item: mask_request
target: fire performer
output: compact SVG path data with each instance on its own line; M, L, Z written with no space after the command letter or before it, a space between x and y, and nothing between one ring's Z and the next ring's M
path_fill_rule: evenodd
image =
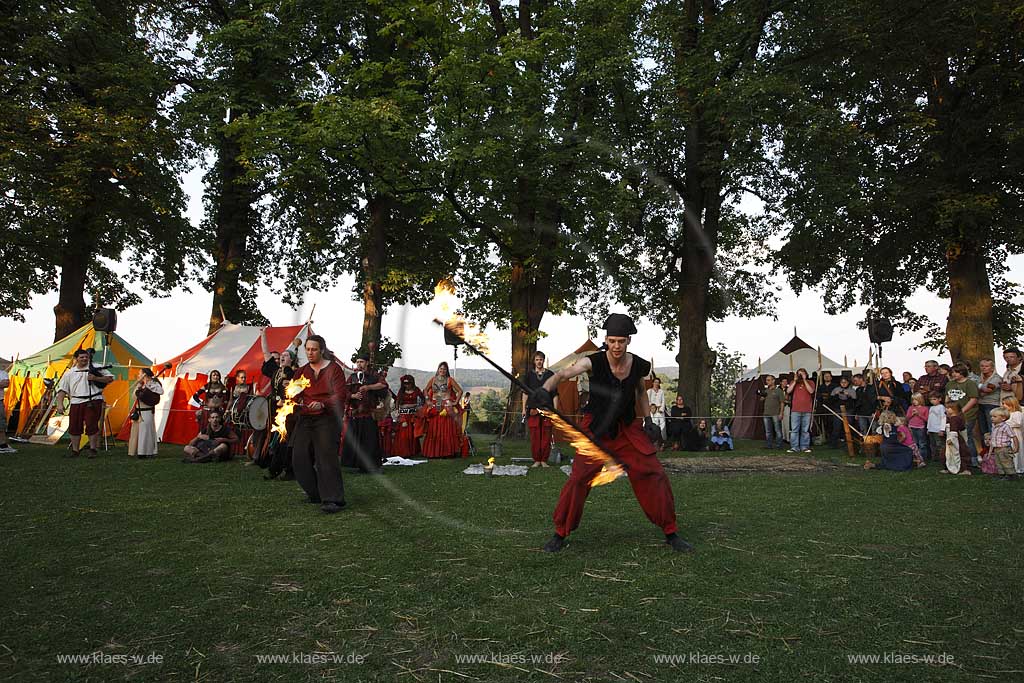
M537 389L543 387L545 382L555 374L545 367L546 356L542 351L538 351L534 354L533 367L526 375L523 383L531 390L531 394L524 393L522 398L523 408L523 414L528 427L533 463L530 468L547 467L551 449L552 425L550 419L538 412L532 393Z
M395 436L392 448L392 455L409 458L420 455L418 432L423 430L419 427L420 419L418 415L421 408L425 403L425 398L421 390L416 386L414 377L410 374L405 374L400 379L401 386L396 396L397 412L395 431Z
M269 403L269 424L275 424L278 409L283 406L286 399L286 387L295 375L297 363L297 349L303 343L298 337L285 350L278 352L269 350L266 337L266 327L261 332L261 346L265 357L260 373L271 380L265 390ZM279 439L272 449L268 444L269 436L264 430L256 450L258 464L268 469L265 479L272 480L280 477L284 480L294 479L291 461L291 448L287 441L287 437ZM286 434L293 431L298 417L294 412L286 417Z
M374 413L379 400L380 392L387 390L387 386L369 366L369 354L360 353L357 357L355 369L349 377L347 387L349 399L341 457L341 465L348 467L355 467L365 473L376 473L380 471L383 462L377 422Z
M540 408L553 410L552 395L559 383L590 372L590 399L585 409L581 426L588 437L609 453L625 468L635 495L648 518L665 532L666 543L676 552L691 552L695 548L678 536L674 500L669 481L656 455L656 450L644 431L637 415L637 405L644 421L650 421L650 409L642 379L650 373L650 363L626 351L632 337L637 331L631 318L623 314L611 314L602 326L606 331L605 350L586 356L567 368L553 374L534 395ZM556 532L544 547L544 552L558 552L563 549L566 537L578 527L589 491L605 465L578 455L574 460L570 476L563 488L553 516Z
M295 380L307 379L310 385L302 392L299 420L291 437L293 466L296 479L312 503L321 503L321 511L330 514L338 512L345 507L343 482L339 463L340 429L345 406L348 396L344 372L340 366L325 357L326 342L320 335L310 335L304 344L308 363L295 372Z
M428 383L425 394L428 405L425 434L421 453L428 458L443 458L458 457L464 454L464 439L461 430L458 403L462 393L462 389L450 374L447 362L441 362L434 377Z

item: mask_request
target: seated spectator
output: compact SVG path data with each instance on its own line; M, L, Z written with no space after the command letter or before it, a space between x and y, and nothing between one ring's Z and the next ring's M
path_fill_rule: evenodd
M197 435L184 449L185 457L181 462L190 463L207 463L214 460L227 461L232 459L234 446L238 441L238 436L232 429L230 425L224 423L222 413L218 411L214 411L209 414L206 430Z
M724 424L724 420L720 418L715 422L710 439L710 445L709 450L714 451L729 451L734 450L733 440L728 426Z
M882 459L877 465L869 461L864 464L864 469L884 469L894 471L907 471L913 469L914 456L913 449L900 441L899 427L900 418L892 411L887 410L882 412L879 418L879 426L877 430L883 437L880 453ZM906 438L910 439L909 431Z
M691 427L689 418L692 413L689 407L684 405L684 399L682 395L677 395L674 404L670 407L667 421L666 430L671 449L674 450L679 450L684 441L684 434L687 427Z
M707 421L701 418L695 425L691 421L688 428L684 434L684 449L687 451L702 452L707 450L708 446L708 439L709 435Z

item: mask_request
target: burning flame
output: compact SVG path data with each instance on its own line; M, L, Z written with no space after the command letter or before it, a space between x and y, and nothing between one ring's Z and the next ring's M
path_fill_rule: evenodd
M576 451L576 456L588 461L604 463L602 469L590 483L591 487L601 486L612 482L626 473L623 467L606 451L598 446L581 431L553 412L541 408L540 413L551 420L553 428L559 431Z
M454 284L451 279L446 278L439 281L435 289L435 295L434 304L440 312L438 318L449 332L454 334L484 354L489 353L488 345L489 341L488 337L476 323L468 322L464 317L455 312L456 292Z
M279 434L282 443L287 436L286 420L294 411L296 407L295 398L311 385L308 377L301 377L289 381L285 388L285 399L282 406L277 411L272 432Z
M485 468L493 468L495 464L495 459L494 457L490 457L487 462Z

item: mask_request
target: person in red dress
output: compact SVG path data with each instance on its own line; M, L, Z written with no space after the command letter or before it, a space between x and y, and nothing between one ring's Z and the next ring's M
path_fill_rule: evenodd
M668 478L656 454L656 449L642 426L644 421L653 424L643 380L651 371L650 363L626 350L632 337L637 331L630 317L623 314L611 314L604 324L606 349L584 357L569 367L554 374L533 395L538 407L552 409L552 395L560 383L587 372L591 373L589 398L580 427L593 441L614 455L625 469L636 497L649 520L662 529L668 545L676 552L691 552L693 547L678 536L673 494ZM561 492L553 517L555 533L543 548L545 552L558 552L563 549L565 538L579 525L592 482L602 469L602 463L576 456L573 461L571 473Z
M414 376L407 374L401 377L401 386L396 396L397 414L395 421L395 434L392 446L392 454L401 457L412 457L420 455L420 446L418 438L417 427L420 420L419 413L426 401L424 394L415 384Z
M462 389L449 374L448 363L442 362L438 367L437 373L429 382L426 389L427 411L425 434L421 453L428 458L443 458L456 457L465 454L458 403L462 393Z

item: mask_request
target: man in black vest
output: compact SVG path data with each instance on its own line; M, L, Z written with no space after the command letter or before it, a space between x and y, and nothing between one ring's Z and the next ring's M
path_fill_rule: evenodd
M535 393L539 405L550 407L552 403L551 393L563 382L586 372L590 373L590 399L584 411L581 427L599 445L616 456L625 468L635 495L648 518L663 530L667 542L675 552L691 552L693 547L678 536L673 494L667 477L656 455L656 449L644 431L641 420L650 422L650 409L643 380L651 371L650 363L628 352L627 348L636 329L630 317L623 314L611 314L603 326L606 331L605 350L584 357L571 366L556 373ZM544 547L544 552L558 552L563 548L565 539L579 524L592 481L602 469L602 463L576 456L568 482L564 486L554 513L555 534Z

